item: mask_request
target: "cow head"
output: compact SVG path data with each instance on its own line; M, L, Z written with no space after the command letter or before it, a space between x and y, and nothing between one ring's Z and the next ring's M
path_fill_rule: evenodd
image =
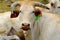
M20 7L20 10L21 12L19 16L20 16L20 25L22 29L28 31L26 30L30 30L33 26L33 25L36 20L35 19L38 15L40 18L41 11L38 9L37 9L31 5L29 3L28 5L24 5Z
M60 8L60 1L58 0L51 0L49 1L51 5L51 7L56 8Z
M37 5L38 7L42 5L39 3L33 3L35 5L32 5L32 3L23 3L25 4L22 4L17 12L19 15L19 17L20 21L18 25L20 26L18 27L26 31L32 29L33 25L34 27L34 22L41 19L39 19L42 15L42 13L40 9L36 8ZM14 10L11 11L15 14L14 11ZM21 3L17 3L15 6L18 4L19 4ZM14 5L13 3L12 5ZM12 8L13 9L13 6ZM15 12L16 12L16 11L15 10ZM19 13L19 11L20 11L20 12Z
M30 6L26 5L26 7L22 6L24 7L21 7L22 17L22 19L20 15L21 22L20 23L22 24L20 24L23 30L28 30L32 28L34 24L34 23L37 19L36 18L38 15L40 18L41 11L40 10L35 8L31 5Z

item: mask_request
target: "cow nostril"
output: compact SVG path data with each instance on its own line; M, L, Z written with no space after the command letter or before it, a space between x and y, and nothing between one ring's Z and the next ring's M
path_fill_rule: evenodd
M21 25L24 26L24 24Z

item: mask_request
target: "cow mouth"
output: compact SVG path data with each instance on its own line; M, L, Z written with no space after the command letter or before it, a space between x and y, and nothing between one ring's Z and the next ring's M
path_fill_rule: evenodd
M22 28L25 32L26 31L30 30L30 27L26 26L22 26Z

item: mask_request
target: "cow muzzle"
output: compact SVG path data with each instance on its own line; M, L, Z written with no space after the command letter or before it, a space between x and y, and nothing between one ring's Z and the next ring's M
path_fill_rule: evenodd
M30 24L26 23L22 23L22 29L26 31L30 30Z

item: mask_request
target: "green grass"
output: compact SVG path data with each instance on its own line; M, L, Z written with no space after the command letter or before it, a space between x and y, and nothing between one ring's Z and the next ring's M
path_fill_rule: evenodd
M9 8L5 5L7 4L1 3L0 4L0 12L3 12L8 10Z
M11 4L8 0L7 4L6 2L3 1L5 0L0 0L0 13L3 12L11 10L10 9L7 5ZM33 0L36 1L43 2L44 4L44 1L40 0ZM13 2L16 1L16 0L12 0ZM18 1L20 0L17 0ZM46 3L47 3L47 2L46 1Z

